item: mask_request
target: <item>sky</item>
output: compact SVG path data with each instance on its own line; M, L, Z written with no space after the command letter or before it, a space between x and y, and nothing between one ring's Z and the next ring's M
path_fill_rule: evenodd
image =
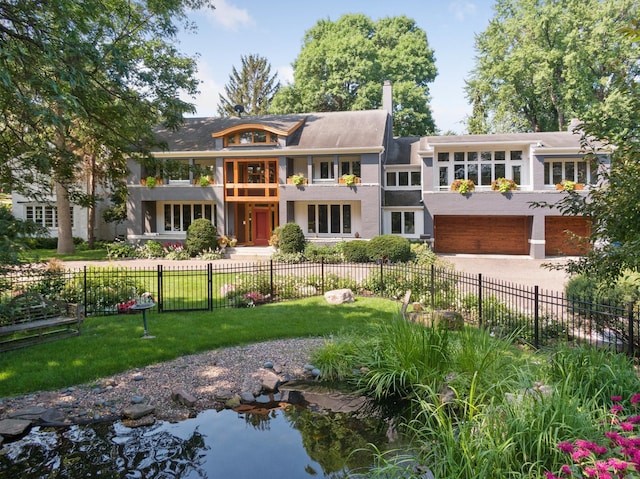
M189 99L197 108L196 116L217 116L217 104L234 66L240 70L242 55L256 54L265 57L283 85L293 80L292 64L300 52L304 34L321 19L336 20L346 13L363 13L373 20L385 17L403 15L413 19L426 33L430 47L434 50L438 75L430 86L431 106L436 125L440 132L453 131L459 133L465 133L464 119L472 112L464 93L464 81L469 75L475 63L474 35L485 31L493 13L493 0L281 0L212 0L216 9L193 11L189 18L198 26L195 33L185 31L180 33L180 50L190 55L198 54L198 75L201 93L194 99Z

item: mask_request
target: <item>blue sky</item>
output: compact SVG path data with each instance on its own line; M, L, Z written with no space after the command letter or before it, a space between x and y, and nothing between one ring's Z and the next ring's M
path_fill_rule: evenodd
M363 13L374 20L388 16L405 15L414 20L427 33L428 41L435 54L438 76L430 87L432 108L437 128L443 132L449 130L464 133L463 119L472 111L464 96L464 82L474 65L474 35L485 30L493 13L493 0L318 0L314 1L294 0L213 0L216 10L194 12L189 16L199 27L196 33L181 33L181 49L188 54L199 53L200 95L193 101L197 108L197 116L216 116L218 97L228 80L233 66L240 67L242 55L258 54L266 58L282 83L292 80L293 71L291 65L300 52L304 33L322 19L336 20L345 13Z

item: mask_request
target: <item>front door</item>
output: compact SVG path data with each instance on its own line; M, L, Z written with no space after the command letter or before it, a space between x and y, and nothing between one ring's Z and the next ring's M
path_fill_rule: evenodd
M253 237L255 246L268 246L271 232L270 230L269 209L259 209L257 208L253 210Z

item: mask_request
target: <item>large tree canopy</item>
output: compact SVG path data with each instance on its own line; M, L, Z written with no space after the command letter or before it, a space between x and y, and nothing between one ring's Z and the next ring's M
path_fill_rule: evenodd
M476 63L466 87L467 98L474 107L472 116L468 120L469 133L524 131L556 131L565 129L571 118L582 118L594 106L605 101L610 92L609 84L612 77L623 75L629 68L633 45L621 39L616 30L622 25L629 25L632 19L637 18L639 9L637 0L496 0L494 17L485 31L476 36Z
M193 112L193 106L180 99L180 92L196 94L195 60L180 54L175 45L178 22L185 20L187 9L206 5L208 0L67 0L43 1L1 0L0 5L0 159L0 182L30 196L55 194L58 210L58 252L73 251L69 209L70 199L88 205L93 200L78 188L78 180L89 157L92 173L102 170L104 180L120 177L126 172L125 157L134 152L145 152L153 143L152 127L160 122L172 128L181 124L183 113Z
M294 83L280 89L274 98L271 109L272 113L291 113L358 110L380 108L382 101L382 87L385 80L391 80L394 90L394 133L400 136L423 135L436 131L429 104L429 92L428 85L437 75L433 51L429 46L426 33L416 25L415 21L404 16L383 18L375 22L362 14L347 14L335 21L321 20L305 34L301 52L294 62Z
M584 115L583 127L585 148L611 146L610 168L601 173L599 187L591 189L587 197L572 192L555 204L546 206L556 207L564 214L591 217L592 227L590 242L594 246L587 256L567 262L569 272L587 274L589 278L609 284L627 270L640 271L640 82L640 50L638 46L640 35L637 22L631 22L634 28L619 29L613 33L621 43L626 42L634 51L626 62L629 68L621 75L612 75L604 89L605 96L604 101L593 105Z
M270 104L280 85L276 74L271 75L271 67L267 60L259 55L249 55L240 57L242 66L240 72L233 66L229 81L225 86L225 95L219 94L218 112L219 116L232 116L237 114L235 107L241 104L245 113L251 115L259 115L267 113Z

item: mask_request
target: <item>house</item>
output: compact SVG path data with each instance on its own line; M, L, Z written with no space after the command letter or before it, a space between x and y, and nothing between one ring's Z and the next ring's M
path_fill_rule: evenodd
M430 241L437 253L460 253L528 255L534 258L584 253L584 248L570 234L585 235L589 233L589 220L581 217L566 217L549 208L531 208L532 202L554 202L561 197L557 187L565 180L586 189L596 181L597 169L608 162L606 156L600 157L600 166L592 164L581 150L580 135L569 132L557 132L487 135L434 136L399 138L392 137L390 84L384 85L382 110L223 118L192 118L177 132L158 129L158 135L166 142L167 150L154 152L163 162L159 172L131 161L128 240L183 240L189 224L201 216L211 220L221 233L238 238L238 245L266 245L274 228L288 222L298 222L309 241L332 242L390 234ZM476 188L469 195L450 190L455 180L472 180ZM510 179L518 189L502 193L491 188L497 178ZM155 178L160 185L153 188L144 185L146 177ZM354 184L344 185L344 175L353 175Z

